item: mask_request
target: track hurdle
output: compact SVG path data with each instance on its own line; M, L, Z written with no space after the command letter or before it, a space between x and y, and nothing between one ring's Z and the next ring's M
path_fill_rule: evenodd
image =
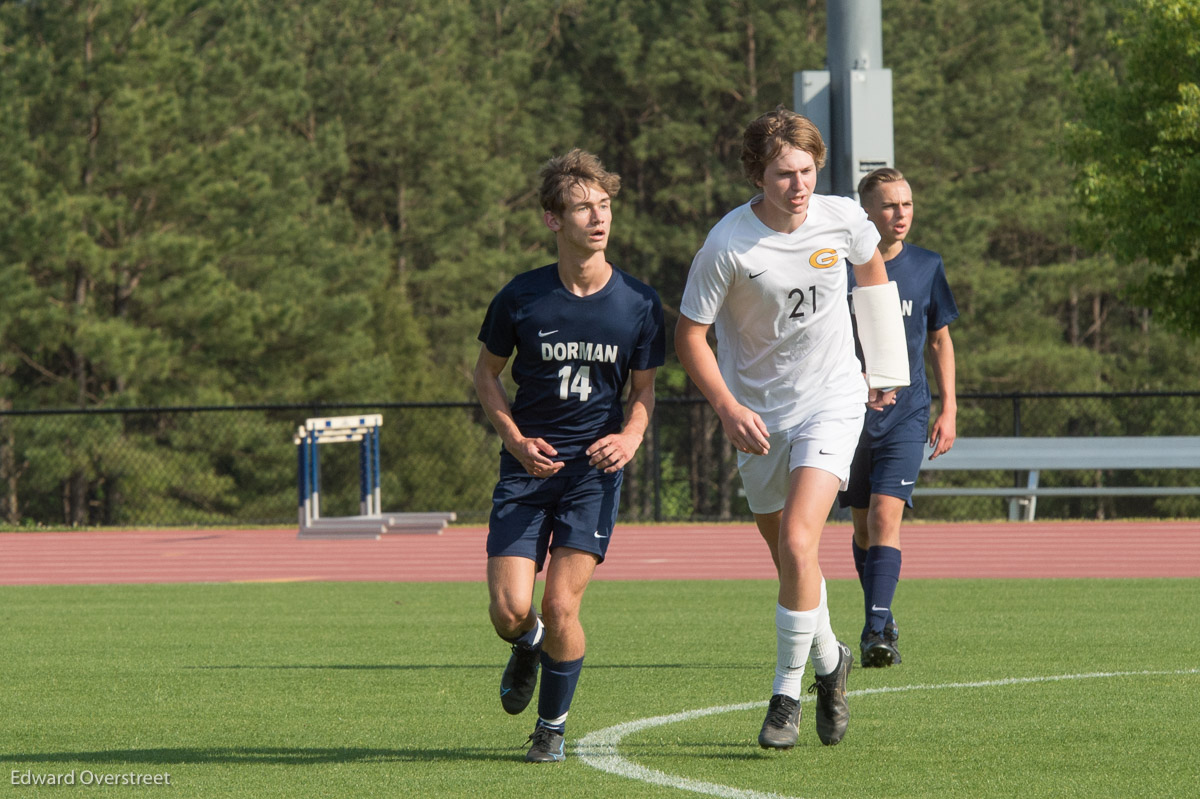
M298 454L299 520L299 538L345 539L349 538L378 539L381 535L391 533L440 533L449 521L455 520L456 514L452 512L416 513L390 512L385 514L381 510L380 465L380 431L382 416L378 414L307 419L304 425L299 427L294 438ZM359 483L360 491L359 516L322 517L320 511L320 445L333 443L359 443Z

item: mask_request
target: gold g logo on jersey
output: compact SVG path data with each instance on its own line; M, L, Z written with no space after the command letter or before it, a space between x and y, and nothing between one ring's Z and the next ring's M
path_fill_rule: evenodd
M819 269L826 269L836 264L839 260L836 250L832 249L822 249L813 253L809 259L809 264L813 267Z

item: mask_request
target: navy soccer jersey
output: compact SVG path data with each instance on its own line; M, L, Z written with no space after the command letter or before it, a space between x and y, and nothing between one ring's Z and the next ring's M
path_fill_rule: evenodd
M656 291L615 267L607 285L595 294L580 298L565 288L559 278L557 263L517 275L492 299L478 337L491 354L501 357L513 355L512 375L517 387L510 411L523 436L543 439L559 452L553 459L565 462L564 474L590 469L585 449L601 437L620 431L624 420L622 393L631 371L656 368L665 362L665 335L661 303ZM525 472L517 458L501 448L501 473Z
M924 363L924 352L928 333L946 326L958 317L958 309L946 278L942 257L935 252L905 243L899 255L886 262L888 278L897 283L906 333L911 384L898 392L896 403L880 412L867 412L863 435L876 443L886 438L892 441L924 441L927 435L931 394ZM852 289L855 284L852 268L849 272L848 288Z

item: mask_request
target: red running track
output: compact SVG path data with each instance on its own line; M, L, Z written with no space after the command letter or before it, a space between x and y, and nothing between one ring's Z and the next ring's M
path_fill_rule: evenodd
M485 579L484 527L451 527L439 535L394 534L378 540L298 540L296 530L178 530L0 534L0 585L221 582L354 581L481 581ZM909 524L902 531L905 578L1200 577L1200 521L1076 522ZM600 580L688 579L773 579L775 575L766 549L752 524L692 524L652 526L618 525L607 561L595 573ZM849 525L829 525L822 536L820 558L828 579L854 578Z

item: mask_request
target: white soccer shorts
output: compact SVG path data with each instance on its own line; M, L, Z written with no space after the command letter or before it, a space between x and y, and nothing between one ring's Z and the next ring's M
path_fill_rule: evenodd
M773 513L782 509L787 499L791 472L804 466L825 470L839 478L842 491L846 488L852 461L861 433L865 409L863 405L854 404L844 410L820 412L791 428L770 434L771 447L768 455L738 454L738 465L750 510L757 514Z

